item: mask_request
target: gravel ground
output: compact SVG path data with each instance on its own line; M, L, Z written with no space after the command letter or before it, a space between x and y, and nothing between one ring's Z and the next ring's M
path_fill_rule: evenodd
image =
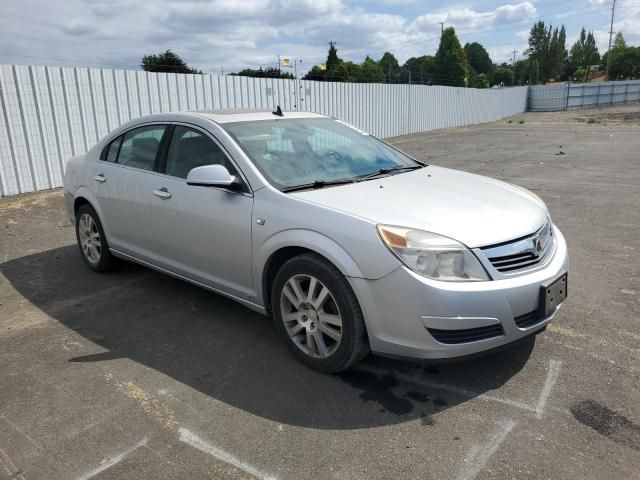
M295 361L278 339L269 320L219 296L129 263L110 275L94 275L82 264L59 190L0 199L0 479L213 478L341 479L640 478L640 129L637 105L592 111L524 114L495 123L394 138L393 144L427 162L500 178L529 188L545 200L568 241L571 259L570 295L558 317L544 333L509 350L463 363L428 366L371 357L351 371L332 376L312 372Z

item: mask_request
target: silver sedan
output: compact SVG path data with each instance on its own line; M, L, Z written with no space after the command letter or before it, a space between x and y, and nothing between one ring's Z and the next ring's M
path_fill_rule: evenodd
M460 357L498 348L544 329L567 295L568 247L540 197L522 188L493 179L421 163L382 141L341 121L315 113L279 112L188 112L145 116L119 127L86 154L70 159L63 179L67 208L76 226L78 246L88 267L99 273L114 267L117 258L136 262L231 298L256 311L273 317L276 328L293 353L308 366L328 373L343 370L370 353L425 359Z

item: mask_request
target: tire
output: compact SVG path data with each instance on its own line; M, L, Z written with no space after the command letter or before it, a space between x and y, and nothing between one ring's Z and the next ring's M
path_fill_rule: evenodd
M76 236L79 249L85 264L92 270L99 273L105 272L111 269L115 264L116 260L110 253L106 237L98 215L92 206L88 204L84 204L76 211Z
M344 276L327 260L315 254L307 253L295 257L287 261L276 274L271 295L271 302L274 320L277 329L294 355L303 363L313 369L328 373L335 373L348 368L362 359L369 353L369 345L362 313L356 297Z

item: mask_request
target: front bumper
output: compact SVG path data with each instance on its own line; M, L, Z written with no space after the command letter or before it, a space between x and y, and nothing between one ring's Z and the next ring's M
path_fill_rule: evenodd
M555 226L556 247L553 256L544 267L526 274L503 279L483 282L444 282L432 280L419 275L403 266L377 280L354 278L349 279L363 309L372 352L385 355L429 359L461 357L495 349L518 340L540 330L549 323L558 312L559 307L546 318L532 318L531 313L537 311L540 299L540 287L569 270L566 240ZM493 336L485 338L472 332L494 332ZM482 339L467 341L465 335L466 331L471 332L469 337Z

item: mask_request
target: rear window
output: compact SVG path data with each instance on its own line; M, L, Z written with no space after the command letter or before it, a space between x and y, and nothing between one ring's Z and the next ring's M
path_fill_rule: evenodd
M145 170L153 170L155 165L155 161L161 140L167 127L164 125L151 125L131 130L123 135L117 158L117 163L123 165Z
M122 141L122 135L109 144L104 148L100 158L101 160L114 163L117 161L118 152Z

